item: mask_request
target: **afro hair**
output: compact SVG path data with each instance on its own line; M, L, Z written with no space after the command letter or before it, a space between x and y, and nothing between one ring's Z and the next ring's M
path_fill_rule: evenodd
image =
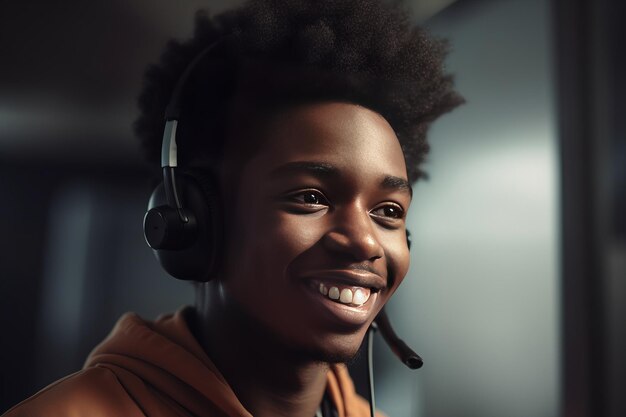
M248 110L247 116L262 117L272 111L294 103L327 100L345 101L364 106L381 114L392 126L400 142L406 161L408 178L412 183L424 176L421 166L429 147L425 137L430 123L463 102L463 98L454 91L452 77L445 72L443 61L447 52L447 42L430 37L422 28L412 26L409 12L396 2L391 3L380 0L251 0L239 8L211 17L205 12L197 12L193 37L185 42L169 41L159 64L148 68L139 100L140 114L134 126L150 165L158 168L167 105L177 82L191 61L210 45L228 37L220 53L214 53L195 68L185 84L178 136L180 165L188 166L199 161L219 161L232 128L234 109L243 106Z

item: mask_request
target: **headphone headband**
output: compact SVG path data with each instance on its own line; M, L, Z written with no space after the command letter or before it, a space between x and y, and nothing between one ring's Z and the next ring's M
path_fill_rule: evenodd
M178 120L174 119L172 120L167 120L165 125L163 138L161 152L161 168L172 167L178 167L176 134L178 125Z
M233 35L226 35L213 43L204 49L189 63L176 83L165 112L165 126L162 145L161 160L161 164L162 168L169 167L178 167L176 133L182 109L182 98L183 92L189 78L200 62L212 52L225 43Z

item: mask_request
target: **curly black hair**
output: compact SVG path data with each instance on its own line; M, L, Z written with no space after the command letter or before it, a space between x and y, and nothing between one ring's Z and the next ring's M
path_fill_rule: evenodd
M170 41L159 63L148 68L139 102L141 113L134 126L150 164L158 168L164 123L164 113L175 85L188 64L203 50L220 39L228 38L220 53L214 53L194 70L185 87L179 131L179 160L183 166L199 161L219 161L236 119L233 114L246 117L246 123L298 102L333 100L358 104L380 113L390 124L398 137L405 156L408 178L412 182L425 175L420 166L429 148L425 135L431 122L464 101L454 90L452 76L445 72L443 62L448 49L445 41L432 38L422 29L411 25L409 12L397 3L390 3L380 0L251 0L239 8L211 17L205 12L197 12L193 38L185 42Z

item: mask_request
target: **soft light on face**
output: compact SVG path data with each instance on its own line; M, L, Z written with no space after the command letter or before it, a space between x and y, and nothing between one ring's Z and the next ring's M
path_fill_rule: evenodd
M333 102L303 105L280 113L262 132L263 147L244 165L236 191L234 212L230 213L228 260L222 280L225 294L277 337L289 349L323 361L346 361L355 354L370 323L400 284L408 269L409 257L405 234L405 216L411 200L404 159L397 137L385 119L375 112L357 105Z

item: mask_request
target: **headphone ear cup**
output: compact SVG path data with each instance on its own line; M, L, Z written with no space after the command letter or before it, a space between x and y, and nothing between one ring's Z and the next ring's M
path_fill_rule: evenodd
M221 241L222 229L221 218L218 212L218 196L216 184L211 175L196 173L192 175L185 173L178 177L177 184L182 196L182 206L193 215L197 224L197 235L193 243L184 249L153 249L154 254L160 264L169 274L178 279L205 282L211 280L218 273L221 254ZM153 192L148 205L148 210L168 205L164 186L162 182Z

